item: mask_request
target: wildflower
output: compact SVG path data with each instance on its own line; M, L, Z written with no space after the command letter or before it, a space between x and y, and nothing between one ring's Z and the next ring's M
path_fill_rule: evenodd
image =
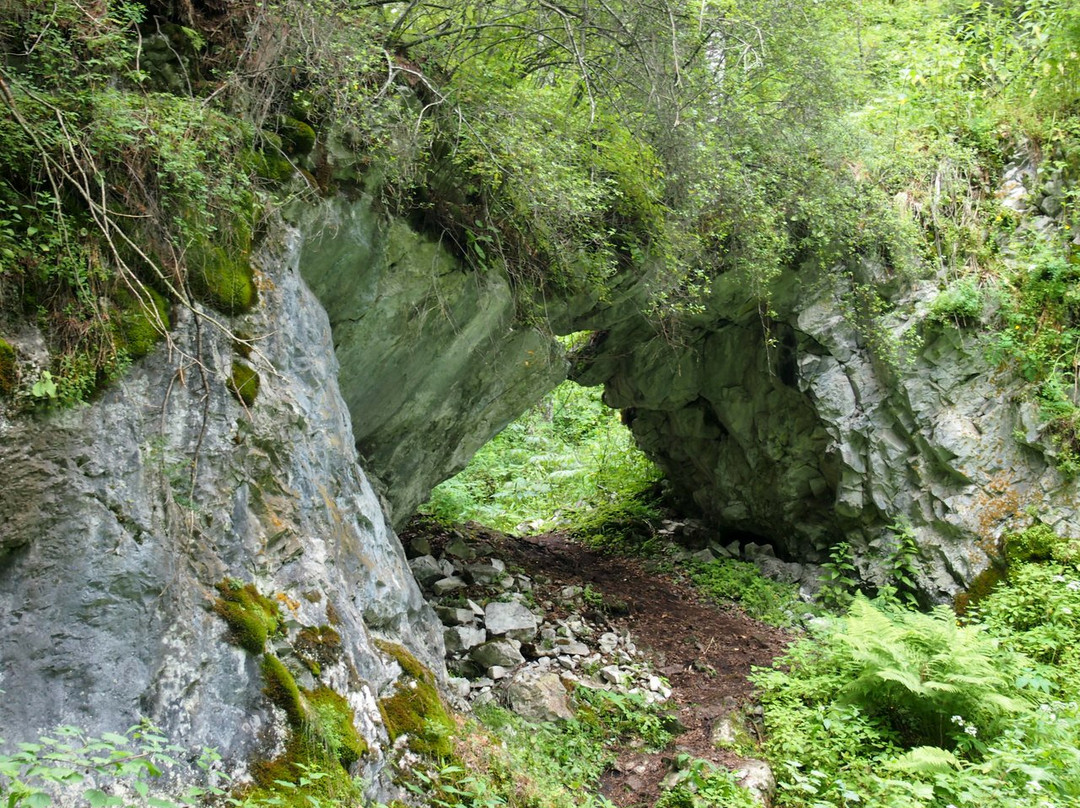
M1056 583L1062 583L1066 581L1065 575L1058 575L1053 576L1052 581Z
M1080 581L1076 580L1072 580L1066 584L1066 588L1071 591L1080 591Z
M962 726L965 724L964 719L959 715L953 715L950 720L953 723Z
M977 736L977 729L974 725L970 725L965 727L965 733L973 737Z

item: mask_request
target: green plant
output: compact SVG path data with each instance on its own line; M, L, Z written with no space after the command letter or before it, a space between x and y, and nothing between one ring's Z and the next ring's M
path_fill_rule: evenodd
M855 567L850 544L846 541L840 541L830 550L829 560L822 564L821 588L818 598L821 602L831 607L842 608L851 603L852 593L858 584L855 576Z
M664 748L671 741L674 724L663 708L648 702L639 694L593 689L579 686L575 691L575 699L579 702L578 720L600 727L614 738L638 738L648 748L656 750Z
M1007 660L996 652L996 643L983 637L975 628L958 626L950 611L941 608L929 615L878 606L859 596L853 603L845 621L845 631L835 638L849 659L852 677L840 690L841 701L854 704L870 715L886 719L908 746L954 744L962 740L949 717L961 715L985 737L997 733L1004 718L1028 708L1024 701L1012 695Z
M884 544L880 541L871 545L884 550L883 568L885 573L886 583L878 592L878 597L886 600L896 599L912 607L918 607L917 595L918 560L921 552L912 525L905 519L901 519L888 526L891 536L887 537Z
M653 808L712 808L717 805L726 808L755 808L760 804L749 791L738 784L733 773L704 760L693 759L684 753L676 758L677 777L673 785L665 789Z
M54 804L66 805L76 792L89 808L127 805L126 801L98 787L112 780L120 782L137 793L140 803L157 808L176 808L198 805L203 798L224 797L226 782L219 782L221 775L211 774L211 766L219 758L214 750L204 749L196 764L208 776L205 785L190 785L180 794L168 798L158 782L165 769L178 763L181 757L187 757L189 750L171 743L151 724L145 722L122 733L105 733L98 737L87 736L83 730L69 726L59 727L36 741L19 743L16 751L0 754L0 799L7 808L45 808Z
M600 388L585 388L567 381L482 448L461 473L437 487L422 511L446 523L473 520L504 530L515 530L520 525L536 531L570 523L579 535L615 538L623 534L652 536L647 521L656 515L645 493L658 477L658 471L635 446L632 435L620 421L618 413L603 405Z
M722 604L736 602L752 617L777 626L789 626L796 622L798 617L813 609L799 601L797 587L791 584L784 584L764 578L757 566L752 563L728 559L721 559L709 563L689 562L686 567L688 575L696 588L708 597Z
M971 278L962 278L948 285L930 304L928 316L932 321L943 323L951 323L959 327L967 327L978 323L983 309L982 294L975 280Z

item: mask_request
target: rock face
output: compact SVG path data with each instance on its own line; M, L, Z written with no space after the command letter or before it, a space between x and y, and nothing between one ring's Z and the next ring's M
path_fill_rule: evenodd
M862 575L880 584L884 572L868 556L888 557L907 530L920 546L920 586L930 598L952 595L983 569L1003 533L1031 523L1024 507L1037 506L1041 518L1064 535L1080 533L1075 510L1076 485L1062 478L1043 453L1032 448L1039 425L1031 412L1014 402L1010 373L990 366L978 338L951 325L927 322L925 312L938 287L930 281L897 288L890 301L894 313L880 319L865 317L858 304L874 267L864 266L854 275L789 270L780 278L772 304L776 315L765 324L735 281L719 280L708 310L731 314L701 318L675 345L627 326L613 328L577 372L584 383L605 383L607 403L623 409L640 445L662 466L671 480L716 526L762 538L788 557L821 562L838 542L849 541L862 559Z
M334 201L304 214L301 225L308 233L301 262L304 277L326 308L333 330L334 346L341 364L340 386L352 416L354 434L362 455L378 479L399 527L438 483L463 467L477 450L506 425L566 377L562 348L551 336L519 323L512 291L503 273L469 270L437 242L410 229L403 221L380 218L365 198L356 202Z
M336 383L337 364L325 314L298 276L299 239L291 233L262 260L260 308L233 326L257 337L258 353L249 359L263 379L253 406L244 408L226 387L230 366L237 360L230 340L206 322L180 312L171 350L158 349L90 407L0 421L0 466L5 473L0 518L0 733L9 742L28 740L63 723L96 732L122 731L146 715L185 747L215 746L238 770L280 741L281 716L263 694L259 666L252 655L229 642L226 623L211 609L222 581L251 582L281 605L291 637L305 626L331 625L341 638L341 665L321 674L354 708L356 727L371 747L363 762L367 775L378 774L385 735L374 700L396 675L397 665L371 643L374 635L405 644L436 670L442 670L442 627L424 602L374 492L357 463L349 417Z

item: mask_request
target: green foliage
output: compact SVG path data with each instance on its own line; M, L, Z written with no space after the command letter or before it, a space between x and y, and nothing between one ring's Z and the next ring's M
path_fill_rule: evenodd
M616 501L599 504L593 507L575 508L568 515L573 535L588 546L610 552L644 556L651 555L660 545L654 525L661 519L662 513L656 498L655 487L640 491L626 490Z
M629 431L621 424L618 414L603 404L599 388L584 388L567 381L482 448L461 473L437 487L421 511L448 523L472 519L502 530L512 530L521 525L536 531L567 524L580 524L599 510L624 511L633 518L648 518L648 506L638 494L656 481L659 472L636 447Z
M978 604L978 617L1009 647L1023 653L1041 665L1034 672L1060 698L1070 700L1080 697L1080 606L1080 574L1076 567L1047 562L1043 563L1017 563L1009 568L1008 586L1000 587Z
M821 589L818 596L819 600L826 605L836 608L846 607L851 601L855 589L858 583L850 543L842 540L831 549L828 560L822 564Z
M784 584L764 578L757 566L752 563L728 559L722 559L708 563L690 562L687 568L688 573L695 586L705 595L722 604L737 602L750 616L776 626L792 626L805 613L815 611L812 607L799 601L797 586Z
M259 374L249 366L239 361L234 361L232 365L232 371L229 383L229 390L245 407L252 407L259 391L261 382Z
M1009 695L1011 687L1008 660L997 653L997 645L974 628L958 626L950 611L941 609L930 615L878 607L861 597L854 601L845 622L845 630L835 636L840 657L846 657L851 677L840 690L840 702L853 704L866 714L888 722L906 746L930 745L953 746L961 740L958 729L950 725L950 716L960 715L984 737L996 735L1004 718L1026 708L1024 702Z
M1016 271L1004 311L1002 330L998 333L993 353L996 358L1014 363L1020 373L1027 382L1047 424L1047 431L1054 446L1053 459L1064 473L1074 476L1080 468L1080 412L1075 402L1073 392L1077 379L1074 357L1075 347L1080 340L1080 255L1042 244L1032 247L1025 263Z
M960 627L944 609L927 615L857 599L847 617L818 621L814 636L795 644L773 670L755 675L765 709L766 750L781 783L777 804L789 808L817 808L857 804L880 808L979 804L1003 808L1071 805L1080 793L1080 723L1075 702L1075 663L1067 658L1076 636L1072 616L1075 570L1053 565L1020 564L1007 581L980 602L980 624ZM1020 651L1044 654L1040 660L1023 656Z
M960 327L970 326L979 322L983 308L982 292L973 278L963 278L950 284L931 302L928 315L931 320L943 323L950 323Z
M726 808L755 808L760 804L748 790L738 785L733 773L704 760L689 760L684 753L675 761L679 769L675 783L663 791L653 808L712 808L717 805Z
M123 371L131 359L144 355L169 326L158 291L174 302L186 299L184 255L192 245L213 241L233 256L244 252L243 228L235 223L251 213L252 177L240 158L251 130L202 99L191 98L192 82L184 81L182 95L154 91L147 71L157 58L149 53L165 40L143 36L144 7L135 2L113 1L92 12L73 2L42 4L34 0L16 0L0 25L0 98L7 113L0 121L0 294L9 314L37 315L50 344L58 402L83 401ZM199 33L164 23L163 30L179 29L165 58L193 60ZM223 297L227 312L239 308L238 282L232 270L223 284L204 271L208 291L215 282L231 288ZM119 312L102 302L116 300Z
M672 730L678 724L659 707L646 701L641 695L581 687L576 690L574 695L578 702L577 720L603 732L610 741L618 740L637 739L648 749L659 750L667 746L673 735Z
M20 743L14 751L0 754L0 801L8 808L46 808L53 805L69 805L77 793L81 799L79 804L94 808L129 805L127 801L109 792L108 781L119 781L136 794L139 805L154 808L177 808L202 804L205 798L224 796L225 792L210 767L219 758L213 750L204 749L196 764L208 775L206 785L189 785L183 793L164 798L160 781L164 771L185 759L194 759L189 750L171 743L147 722L122 733L105 733L100 737L90 737L82 730L70 726L59 727L36 741Z
M487 761L488 780L505 803L497 803L523 808L601 808L611 804L598 795L600 776L615 758L615 749L619 744L642 745L657 751L667 745L672 737L672 720L660 707L648 704L639 696L579 687L574 691L575 719L553 723L535 724L494 705L485 705L477 710L477 716L493 739L478 738L484 749L504 749L505 757Z
M1040 562L1054 560L1068 563L1080 560L1077 555L1077 541L1060 538L1047 524L1037 521L1021 532L1006 535L1005 540L1005 560L1011 566L1028 562Z

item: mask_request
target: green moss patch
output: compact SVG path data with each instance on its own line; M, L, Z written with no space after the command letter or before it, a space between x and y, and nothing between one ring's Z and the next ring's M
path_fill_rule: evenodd
M362 795L359 787L349 774L328 751L323 741L311 734L296 732L290 736L284 753L275 759L255 762L250 770L257 786L243 796L246 804L282 806L286 808L309 808L313 805L362 805Z
M272 600L260 594L252 583L242 585L229 579L218 584L217 588L220 595L214 604L213 610L224 619L230 628L232 642L256 656L264 651L267 638L281 632L281 615L277 604Z
M0 337L0 395L10 396L17 386L18 379L15 349L5 340Z
M251 309L257 301L257 296L249 249L240 249L228 251L222 247L206 243L192 248L188 253L188 276L191 289L199 299L221 312L230 315L241 314Z
M368 752L368 744L355 729L354 712L344 697L327 687L320 687L309 694L308 700L311 707L310 724L314 725L312 730L323 742L329 752L346 770Z
M281 658L265 649L268 637L284 633L279 608L275 601L259 593L254 586L227 579L216 586L220 594L213 609L225 618L231 629L233 642L259 657L264 696L286 714L288 730L285 752L274 759L253 761L252 768L255 786L233 796L239 799L250 799L255 803L309 808L313 805L359 804L361 795L348 770L368 752L368 742L356 731L354 711L345 697L325 685L303 690ZM340 654L341 638L337 631L328 626L302 628L293 650L302 662L305 653L328 661Z
M295 118L287 116L281 116L278 121L277 131L281 139L282 147L286 154L293 157L301 157L310 153L314 147L316 140L315 130L309 125Z
M279 659L269 652L263 655L261 666L264 683L263 693L278 707L286 713L290 724L294 729L302 726L307 716L302 696L293 676Z
M400 645L377 641L376 646L395 659L404 671L396 685L394 694L379 701L378 706L391 741L407 734L409 750L426 757L441 760L449 758L453 752L451 736L456 727L435 688L433 675Z
M120 322L118 330L119 346L125 349L131 358L137 358L147 355L164 336L170 327L169 305L166 299L156 291L148 287L143 287L141 291L142 299L137 298L125 289L114 295L114 299L120 309Z
M241 362L234 361L229 383L229 389L237 400L249 407L253 405L259 391L261 382L258 372Z

